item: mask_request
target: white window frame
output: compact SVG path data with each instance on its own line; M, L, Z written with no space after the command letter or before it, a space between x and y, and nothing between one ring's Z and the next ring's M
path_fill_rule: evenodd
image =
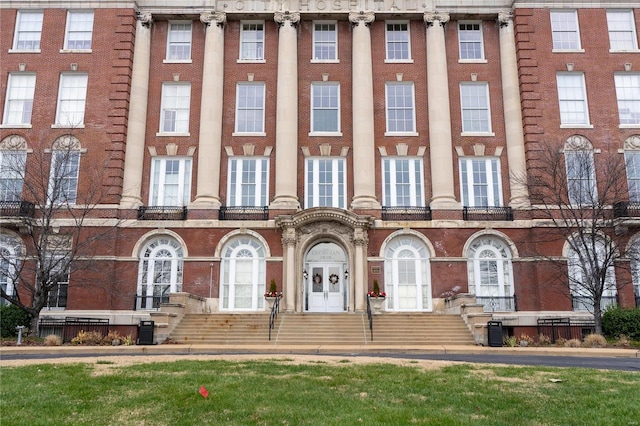
M385 102L386 124L386 129L385 136L418 136L416 129L415 89L413 82L401 82L385 82ZM393 97L393 103L390 96L397 93L396 88L405 88L402 90L410 89L410 105L406 105L402 102L398 106L398 97ZM404 120L391 117L402 111L406 111L406 115L410 115L411 125L411 129L406 129L398 130L398 123L403 123ZM404 96L399 99L399 100L403 102Z
M611 9L606 11L607 15L608 32L610 43L610 52L633 52L638 51L638 44L634 18L633 10L621 10ZM627 36L625 41L621 38L618 40L611 36L616 35L622 35L626 34ZM626 23L621 19L615 19L615 17L620 17L624 15L627 19ZM627 28L620 27L619 24L627 24ZM622 48L618 45L625 44Z
M22 255L22 244L20 240L12 235L3 233L4 234L0 234L0 251L5 252L0 255L0 284L4 289L6 294L10 297L14 296L16 292L16 272L20 270L21 259ZM0 298L0 306L10 303L4 299Z
M18 10L16 18L15 30L12 48L9 52L28 52L39 53L41 50L41 39L43 20L43 10ZM34 46L32 47L20 47L24 43ZM37 18L32 20L27 20L26 17ZM33 35L30 37L27 35Z
M340 84L337 82L312 82L310 87L311 93L311 118L310 122L311 126L310 136L341 136L341 130L340 97ZM321 111L328 112L335 111L335 129L327 130L322 130L316 129L316 115L321 113ZM327 90L335 89L335 93L330 93L329 96L324 96Z
M175 239L169 236L159 236L146 243L140 254L139 261L137 293L138 297L136 303L137 309L151 310L158 309L162 299L168 300L169 293L182 291L184 265L184 251L182 245ZM159 271L155 270L160 267Z
M592 128L590 121L584 72L558 72L556 76L559 106L561 128ZM565 84L571 82L571 86Z
M640 203L640 150L625 150L624 153L625 162L629 199L630 203Z
M574 250L573 247L569 247L567 253L568 271L568 278L571 297L579 297L588 299L593 297L592 293L581 284L584 280L584 269L581 265L579 258L579 253ZM615 271L614 264L608 265L605 280L605 287L602 293L603 297L611 298L617 295ZM584 311L593 312L593 304L589 303L594 299L589 300L580 300L576 303L572 303L573 311ZM599 264L603 262L602 255L605 243L600 240L596 240L596 255L597 259L592 260L598 263L599 268L606 265ZM613 304L609 300L601 299L601 309L605 309ZM588 254L583 255L588 257Z
M516 307L511 305L511 300L500 298L511 298L515 295L511 251L507 244L492 235L485 235L477 238L471 243L467 252L468 272L468 286L471 294L484 298L497 297L498 299L483 305L486 312L501 311L514 311ZM494 277L489 275L495 270ZM493 282L487 280L493 278Z
M347 208L347 186L346 182L347 174L347 166L345 157L307 157L305 160L305 208L322 207L331 207L345 209ZM330 202L326 203L321 202L323 198L328 198ZM325 181L321 182L322 175L324 175ZM324 196L320 193L324 191Z
M234 136L265 136L265 95L265 82L240 82L236 84L236 101L235 124L235 129ZM250 121L245 118L240 117L249 111L258 118ZM255 93L260 93L258 97L253 98L249 96L249 92L242 93L250 88L257 91ZM255 128L250 129L248 123L253 123Z
M462 125L462 136L494 136L492 129L492 121L489 86L488 82L462 82L460 85L460 97ZM471 97L470 89L476 89L475 94L478 96ZM470 101L475 99L475 103Z
M227 202L227 206L232 207L264 207L268 205L269 197L269 159L265 157L234 156L229 158L228 167ZM253 199L249 204L243 203L243 189L253 187L254 190ZM246 171L247 168L253 168L255 172Z
M239 57L238 62L265 62L265 21L240 21L240 32ZM251 39L248 34L253 33L260 34L262 38L258 37ZM254 48L249 49L252 45ZM251 28L255 25L255 29ZM259 30L258 27L262 27Z
M60 77L55 127L66 128L84 128L84 118L86 106L88 79L88 74L75 72L71 73L61 73ZM74 110L67 109L69 106L73 106Z
M459 174L461 189L461 199L463 206L470 207L503 207L502 181L501 176L501 166L499 157L478 157L460 157L459 162ZM486 203L482 203L480 199L486 199ZM478 168L482 166L483 170Z
M69 265L67 264L64 280L60 280L56 285L50 288L47 298L46 306L49 310L66 309L68 301L68 296L70 277ZM62 254L58 253L52 253L47 257L54 262L60 261L58 259L62 259L68 258L69 254L67 253ZM53 274L55 270L59 270L59 264L51 268L52 274ZM64 261L64 259L62 263L68 263Z
M161 110L158 136L168 135L175 136L189 136L191 92L191 82L164 82L162 86ZM169 122L169 127L166 126Z
M94 10L69 10L67 13L66 29L65 30L64 51L78 51L91 52L92 39L94 19ZM73 46L70 47L70 44L75 42L84 44L80 48ZM90 17L90 19L76 19L85 16ZM72 37L71 34L78 36L79 37Z
M76 204L77 198L80 161L81 154L80 150L68 149L57 149L52 151L47 200L47 204L59 205L64 204L72 205ZM64 164L58 164L64 160Z
M581 47L581 41L579 24L577 12L576 10L550 10L550 17L552 33L553 52L564 52L568 51L577 52L585 52ZM567 41L561 39L563 35L568 35L573 33L576 39ZM575 47L567 47L563 44L571 44L575 41ZM565 29L562 24L567 24ZM571 28L572 24L576 28ZM564 18L563 20L558 18Z
M614 73L614 79L620 124L621 129L626 127L636 128L640 128L640 73L634 73L624 72L624 73Z
M234 237L222 250L222 259L220 281L220 311L259 311L264 309L264 297L266 282L266 249L260 241L251 236ZM241 294L242 288L249 289L249 306L236 306L241 299L247 299L246 295ZM239 282L248 277L250 282ZM246 269L242 268L243 264L251 267Z
M459 58L459 62L486 63L484 48L482 21L458 21L458 36ZM479 49L480 57L464 57L466 53L471 52L467 49L462 48L466 45L479 45ZM470 51L475 52L475 48ZM479 27L476 30L475 26Z
M167 39L165 63L192 63L191 53L192 55L192 34L193 28L192 21L169 21L167 28ZM186 47L186 54L183 54L182 47ZM178 50L173 50L174 46Z
M594 157L594 153L592 149L582 149L578 150L565 150L565 164L567 176L568 194L569 201L572 205L579 206L589 206L597 204L598 200ZM571 165L575 161L575 166Z
M152 157L149 202L149 206L185 206L189 204L191 193L192 157L186 157L164 156L164 157ZM172 175L176 175L174 179L169 179L168 165L174 166L177 162L178 170L172 169ZM170 195L167 189L171 185L177 187L177 195Z
M385 46L386 56L385 63L413 63L411 51L410 21L385 21ZM406 47L406 57L402 57L398 58L394 57L394 52L398 52L395 49L390 49L390 46L394 45L399 44ZM406 36L406 40L394 40L390 33L397 33L395 32L404 34ZM399 52L405 53L405 49L403 47ZM406 30L402 29L402 26L406 26ZM401 26L397 30L396 26ZM390 25L393 29L389 29Z
M18 127L31 128L31 121L33 109L36 79L36 74L19 72L21 73L9 73L7 84L3 121L2 127ZM20 117L17 121L14 117Z
M339 63L338 52L338 25L336 21L313 21L313 48L311 63ZM329 51L333 50L333 57L324 58L319 56L318 48L322 47L327 46ZM333 40L325 40L319 35L322 34L331 37L329 34L333 34ZM320 49L321 54L325 52L325 49ZM323 29L317 30L319 25ZM329 29L332 24L333 30Z
M432 311L430 254L424 242L414 236L407 235L393 238L386 247L384 252L385 258L385 283L384 290L386 294L385 307L388 311ZM407 271L412 267L414 274L409 275ZM404 280L411 280L415 282L400 282Z
M385 207L425 207L425 202L424 167L423 159L419 157L414 157L402 156L398 157L384 156L381 161L382 165L383 197ZM409 198L409 204L407 205L400 201L398 197ZM407 180L403 182L397 181L399 176ZM400 189L408 190L408 194L402 194Z
M22 200L22 195L26 166L26 157L27 153L25 150L11 149L0 149L0 201L8 201L17 202Z

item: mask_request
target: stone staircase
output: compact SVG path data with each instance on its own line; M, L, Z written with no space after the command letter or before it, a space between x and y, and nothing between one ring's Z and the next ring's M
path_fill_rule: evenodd
M195 344L232 345L298 345L302 346L341 345L409 346L421 345L475 345L473 336L459 315L438 315L426 313L388 313L373 317L374 329L373 342L371 338L366 314L358 313L328 314L306 313L280 313L270 342L268 338L268 314L186 314L170 335L171 340L182 343Z

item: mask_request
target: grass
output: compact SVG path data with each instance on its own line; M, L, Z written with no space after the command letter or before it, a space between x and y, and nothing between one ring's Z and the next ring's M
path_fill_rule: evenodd
M461 364L426 370L418 365L356 364L345 359L332 364L323 362L296 364L290 360L234 362L226 361L182 361L121 366L105 364L50 364L0 368L0 424L5 425L281 425L407 425L411 424L464 425L471 423L485 425L640 425L640 377L639 373L573 369L492 366ZM202 384L209 390L209 397L205 399L197 392Z

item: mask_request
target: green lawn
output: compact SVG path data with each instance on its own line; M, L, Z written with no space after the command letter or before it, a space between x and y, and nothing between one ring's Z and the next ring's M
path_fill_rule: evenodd
M204 424L251 425L401 425L420 424L453 425L479 424L508 425L640 425L640 377L639 373L572 369L492 366L462 364L431 369L420 368L416 363L403 366L388 364L354 364L347 359L330 364L319 358L318 362L296 364L292 360L231 362L227 361L184 361L142 364L120 367L104 361L91 364L45 364L32 366L0 368L0 425L200 425ZM209 397L205 399L198 392L202 384L209 390Z

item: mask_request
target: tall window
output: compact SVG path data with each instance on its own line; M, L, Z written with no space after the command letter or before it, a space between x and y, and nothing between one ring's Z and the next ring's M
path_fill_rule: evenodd
M586 150L565 150L565 157L567 176L569 202L573 205L596 205L598 201L596 184L595 167L592 149Z
M492 236L483 236L474 240L470 246L467 253L469 288L470 292L476 295L477 302L482 304L486 312L503 311L514 311L515 307L511 251L506 244L496 237Z
M346 162L344 158L326 157L306 158L305 185L305 208L320 207L333 207L346 209Z
M161 115L160 128L160 133L189 133L190 100L191 86L189 83L163 83L162 90Z
M94 19L94 11L69 11L67 18L67 26L65 36L65 49L70 50L87 50L91 49L93 23Z
M242 23L241 26L240 55L240 60L264 60L264 23Z
M84 125L84 120L88 75L79 73L63 73L60 77L60 82L58 98L58 105L56 119L56 124L58 125L71 127Z
M580 41L579 29L577 12L574 10L562 10L560 11L551 11L551 19L553 46L553 50L578 50L581 48Z
M460 176L462 199L463 205L469 207L493 207L502 206L502 194L500 174L500 163L499 158L487 157L460 158Z
M10 297L15 295L16 291L15 287L16 273L20 268L21 243L19 239L7 234L0 234L0 285L5 293ZM7 303L4 298L0 298L0 305Z
M392 61L406 61L411 59L409 28L407 23L386 23L386 59Z
M620 123L622 125L640 125L640 73L618 73L614 75Z
M263 310L266 275L265 249L261 242L250 236L241 236L233 239L225 245L222 251L221 277L220 281L221 293L221 310Z
M268 174L269 161L265 158L256 158L237 157L229 159L228 200L228 206L241 206L262 207L268 205Z
M251 83L238 83L236 94L236 118L235 131L238 133L264 133L265 84L263 83Z
M568 251L568 276L573 308L574 311L586 311L593 312L594 304L594 298L601 284L599 275L594 271L604 271L605 275L600 306L603 309L616 304L616 297L617 291L613 260L607 253L614 249L610 246L611 242L606 242L601 239L596 239L585 235L577 238Z
M636 304L636 308L640 308L640 242L636 241L632 245L630 249L631 268L632 278L633 285Z
M422 159L418 158L401 157L393 158L385 157L382 162L383 168L383 192L384 206L389 207L423 207L425 202L424 199L424 191L423 166Z
M77 191L79 170L80 152L72 149L61 149L52 151L52 156L49 183L48 198L48 202L52 204L75 204L77 199Z
M157 157L152 160L151 175L151 187L149 204L152 206L185 206L189 203L191 186L191 158Z
M484 59L483 39L481 23L459 23L458 30L460 60L480 60Z
M629 194L629 201L632 203L640 203L640 151L632 150L625 150L625 160Z
M168 236L161 236L153 239L145 245L140 255L137 295L137 309L158 309L161 303L167 303L171 292L182 292L183 272L183 249L179 242Z
M187 61L191 59L192 22L169 22L167 41L167 47L166 58L170 61Z
M580 73L557 73L557 82L560 116L561 125L589 125L589 118L585 85L584 74Z
M385 286L387 309L391 311L414 311L431 310L431 297L429 253L425 244L419 239L413 236L399 236L391 240L385 249L384 255L385 259Z
M637 50L638 48L633 12L629 10L607 10L607 18L610 46L610 50L615 51L622 51Z
M14 202L21 201L26 163L26 151L13 149L0 149L0 201L10 201Z
M414 96L414 87L412 82L388 82L385 87L386 89L386 110L387 132L392 133L413 133L416 131L415 122Z
M4 111L3 125L27 125L31 123L35 86L36 78L36 74L16 73L10 73L8 79L7 92Z
M337 48L337 28L335 23L319 22L314 22L313 41L313 61L335 61L338 59Z
M67 304L70 271L69 268L69 253L56 252L52 252L47 254L46 261L49 264L45 267L49 272L53 282L47 297L47 308L66 308Z
M340 131L339 96L339 83L312 83L311 87L312 93L311 127L311 132L323 132L336 133Z
M488 83L462 83L460 86L462 113L462 130L466 133L491 133L491 121L489 97Z
M13 50L40 51L40 44L43 19L43 11L18 11L13 45Z

